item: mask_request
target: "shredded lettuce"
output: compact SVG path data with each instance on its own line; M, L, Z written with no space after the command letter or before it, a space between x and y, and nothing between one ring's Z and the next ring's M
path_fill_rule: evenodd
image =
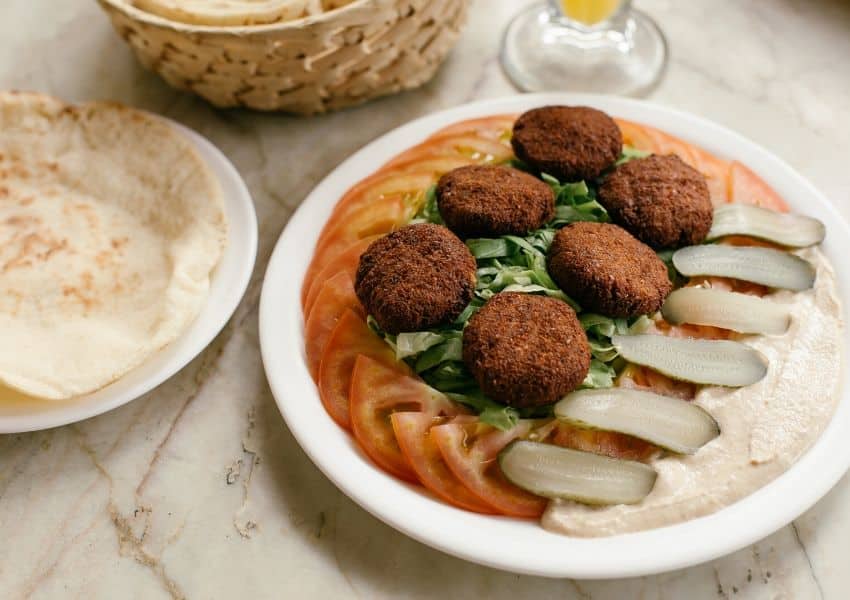
M643 158L648 156L652 153L640 150L639 150L630 146L624 145L621 154L620 158L616 161L615 166L618 166L633 159L638 158Z
M453 400L468 407L478 413L479 419L483 422L502 430L506 430L512 428L517 422L521 416L518 410L498 403L486 397L481 391L476 389L466 393L447 393L448 397Z
M594 358L591 362L590 368L586 377L581 386L583 388L605 388L612 387L617 374L615 369L609 364L598 359Z
M431 185L426 191L424 201L419 211L411 221L411 224L422 223L427 223L444 224L441 216L439 212L436 193L436 185Z
M584 313L579 316L579 320L587 335L590 343L592 353L595 358L606 363L612 362L618 355L609 339L616 334L621 335L641 333L645 331L651 323L650 319L644 315L633 319L613 318L591 313Z
M436 366L446 362L458 362L462 361L462 333L452 331L451 335L447 335L444 341L439 344L432 347L418 356L415 366L416 372L423 372Z
M555 194L555 218L546 226L550 228L559 227L569 223L578 221L607 222L609 218L607 212L602 205L596 201L595 194L584 181L573 183L561 183L553 176L544 173L540 176L552 189Z
M396 358L400 360L420 354L439 344L444 341L444 336L433 332L424 331L422 332L402 333L396 336L395 345Z
M480 239L469 239L466 243L474 257L478 260L493 258L498 258L507 256L511 253L509 240L502 238L496 238L494 239L486 238Z

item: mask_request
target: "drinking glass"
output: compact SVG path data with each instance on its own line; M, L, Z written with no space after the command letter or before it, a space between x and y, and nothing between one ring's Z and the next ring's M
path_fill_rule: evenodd
M502 45L501 60L506 73L519 88L525 91L563 90L640 96L649 93L659 81L666 67L668 52L665 37L652 19L631 6L630 0L550 0L526 8L512 20L505 32Z

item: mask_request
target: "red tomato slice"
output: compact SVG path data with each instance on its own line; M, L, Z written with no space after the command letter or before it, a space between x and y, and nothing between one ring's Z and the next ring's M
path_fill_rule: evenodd
M677 156L687 164L694 167L696 162L692 150L692 146L680 139L648 126L644 126L645 134L652 139L656 149L655 153L662 155L673 154Z
M729 194L730 202L751 204L782 212L788 212L789 208L783 199L762 179L750 169L738 161L733 161L730 169Z
M304 281L310 281L344 251L358 241L364 238L389 232L409 222L416 210L408 205L404 200L396 197L388 197L377 201L356 211L344 222L340 223L331 232L327 232L320 241L305 275Z
M354 282L360 257L370 244L381 236L370 236L356 242L333 260L310 281L304 280L304 287L309 288L303 303L303 312L305 319L309 319L309 315L324 282L341 272L349 274L350 278Z
M582 428L556 421L551 434L544 441L560 446L626 460L631 460L645 462L658 453L659 449L651 443L632 436L616 432Z
M618 378L616 384L619 387L648 390L659 394L688 400L692 400L696 396L697 386L692 383L674 380L658 372L644 366L628 364Z
M509 431L500 431L480 424L468 425L452 423L432 427L430 434L437 444L444 459L452 472L474 495L503 514L510 516L535 518L541 515L546 505L546 499L527 492L509 482L502 473L497 460L498 453L510 442L527 434L531 429L531 421L522 421Z
M729 179L730 163L719 158L693 145L692 152L695 158L696 162L693 166L699 171L705 175L711 198L713 206L718 206L723 204L729 202Z
M385 342L368 327L362 315L352 310L346 310L340 317L325 346L319 367L318 388L322 402L330 416L342 427L350 430L350 393L352 373L357 357L363 355L388 366L403 374L412 374L405 364L397 360L393 351Z
M419 209L424 199L424 190L416 189L403 193L382 195L375 197L368 202L362 203L343 213L334 213L317 241L317 253L327 246L336 243L341 239L357 240L370 235L386 233L395 227L406 224Z
M470 134L463 134L459 135L441 135L430 138L424 142L402 153L386 164L383 168L390 168L410 161L438 155L460 156L481 164L499 163L504 162L511 158L513 154L510 144Z
M658 153L659 150L653 137L648 134L645 126L629 121L621 119L614 119L620 129L623 136L624 144L644 152L654 153Z
M352 280L347 273L340 273L324 283L316 299L315 309L311 313L305 325L305 350L307 366L313 379L317 380L320 362L326 344L340 317L348 308L365 318L365 313L354 291Z
M375 463L389 473L411 482L419 482L416 473L400 449L391 422L391 416L394 412L415 411L434 416L441 414L456 414L457 410L452 402L442 394L419 379L403 373L397 368L388 366L361 354L356 360L352 374L350 394L351 427L355 437L363 450Z
M429 432L433 425L439 424L445 420L423 412L396 412L391 415L392 427L399 446L422 484L433 493L450 504L475 512L486 514L497 514L496 510L483 502L466 488L448 467L436 443L432 438Z
M391 169L387 170L383 169L377 173L410 173L429 174L433 175L435 181L444 174L457 168L476 163L471 158L455 155L451 155L430 154L421 157L394 165Z
M657 333L665 336L677 338L689 338L712 339L719 340L728 339L734 336L734 332L730 330L711 326L691 324L684 324L674 325L669 323L659 315L653 321L647 333ZM720 282L720 278L694 278L685 287L710 284L714 287L712 279ZM720 284L716 286L731 292L731 286Z
M663 320L660 320L655 323L655 330L662 335L675 338L694 338L716 340L730 339L734 334L730 330L709 326L690 324L686 324L672 325Z
M675 154L692 167L697 168L699 163L694 146L676 137L649 126L636 124L626 121L618 121L624 137L624 143L644 151L656 154Z
M468 120L453 124L437 131L431 138L468 134L473 134L483 138L500 141L509 140L512 134L513 126L518 116L515 114L508 114L504 115L498 115Z
M428 188L437 181L437 176L432 172L399 172L391 171L380 171L357 184L344 195L337 204L331 216L323 228L317 245L321 245L322 239L340 225L346 222L359 211L378 202L387 200L391 198L397 199L414 208L413 213L421 206Z
M741 293L763 297L769 292L769 288L759 284L737 279L722 277L707 276L705 277L695 277L690 280L686 287L699 286L710 287L721 290ZM716 328L708 328L708 330L727 331ZM716 339L723 339L721 335ZM750 245L748 244L737 244L740 245Z

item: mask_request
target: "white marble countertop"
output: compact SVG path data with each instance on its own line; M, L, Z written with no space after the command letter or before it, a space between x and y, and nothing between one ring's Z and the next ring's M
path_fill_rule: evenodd
M500 572L455 559L417 543L376 520L344 496L309 462L284 425L265 382L258 348L257 310L262 274L274 243L291 213L316 182L353 151L380 134L415 117L474 99L514 93L497 64L500 30L521 4L516 0L477 0L464 36L438 77L423 89L322 118L302 119L237 111L218 112L190 96L175 92L138 66L93 0L4 0L0 22L0 87L40 90L74 100L110 98L167 115L205 134L234 161L254 194L260 225L260 254L252 285L231 323L205 353L156 391L116 411L75 425L33 434L0 436L0 596L4 598L319 598L474 597L497 598L846 598L850 592L850 479L846 478L808 513L762 542L712 563L652 577L614 581L548 580ZM850 4L837 0L776 0L770 2L638 0L637 5L658 18L673 47L670 70L652 100L714 119L772 149L807 176L850 217L850 60Z

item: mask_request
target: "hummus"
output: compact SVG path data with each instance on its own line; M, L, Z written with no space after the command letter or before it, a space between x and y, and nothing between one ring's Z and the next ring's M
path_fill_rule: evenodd
M793 323L783 336L745 336L741 340L766 355L770 365L767 376L758 383L738 389L707 387L701 390L694 401L711 413L720 425L721 435L691 456L664 455L652 462L659 476L652 492L639 504L593 507L562 500L552 500L541 522L546 529L574 536L595 537L644 530L677 523L712 513L748 495L786 471L816 440L829 422L838 400L843 339L843 322L833 269L819 249L813 248L797 253L816 267L817 277L813 289L797 293L782 291L765 297L771 301L789 305Z

